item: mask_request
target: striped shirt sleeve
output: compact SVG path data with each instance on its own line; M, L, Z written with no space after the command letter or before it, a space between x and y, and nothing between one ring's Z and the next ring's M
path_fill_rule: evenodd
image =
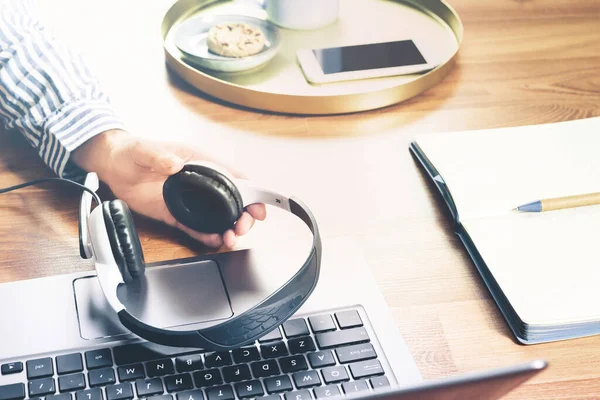
M110 129L124 129L122 121L111 108L107 94L103 91L97 79L90 72L79 55L74 52L47 32L35 16L35 0L0 0L0 116L8 129L15 129L22 133L47 165L58 175L67 178L79 178L83 171L68 159L75 149L94 136Z

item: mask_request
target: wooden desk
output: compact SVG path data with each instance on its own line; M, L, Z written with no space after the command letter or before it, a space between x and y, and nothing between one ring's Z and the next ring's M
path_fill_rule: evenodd
M464 21L465 39L457 67L440 85L406 103L373 112L329 117L302 117L265 114L217 103L190 88L165 70L159 31L161 18L169 1L122 1L82 2L64 0L44 3L51 24L88 58L112 94L115 107L125 116L132 131L149 137L185 141L260 179L292 190L314 208L325 238L346 238L361 246L425 379L546 357L551 368L512 394L508 399L587 399L600 397L600 337L525 347L515 343L505 323L452 229L442 204L407 151L413 134L430 131L449 131L523 125L590 117L600 115L600 4L597 0L509 1L450 0ZM78 258L76 213L77 191L39 188L3 196L0 204L1 282L64 273L92 267ZM0 134L0 183L2 187L49 173L17 134ZM140 221L138 225L148 261L187 256L203 250L156 224Z

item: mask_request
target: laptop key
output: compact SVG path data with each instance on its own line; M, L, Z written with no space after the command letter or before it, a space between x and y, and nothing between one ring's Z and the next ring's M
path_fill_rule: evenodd
M298 390L300 391L289 392L284 394L285 400L312 400L312 398L311 394L309 390ZM260 399L263 400L265 399Z
M83 366L81 354L77 353L72 354L64 355L56 357L57 372L59 375L72 373L79 372L83 371Z
M118 367L118 375L120 381L130 381L140 379L142 379L146 377L143 365L141 363L126 366Z
M264 395L264 392L260 381L256 380L251 381L243 382L235 384L235 389L240 399L241 398L249 398L258 397Z
M258 339L259 343L263 343L282 339L282 336L280 331L278 327L272 331Z
M172 359L161 359L163 360L152 361L146 363L146 370L148 377L154 377L168 375L175 373L173 363Z
M86 385L85 378L83 373L78 373L76 374L61 376L58 378L59 392L67 392L77 390L85 389Z
M164 378L165 385L168 392L173 392L193 389L193 382L190 374L186 373L184 374L169 376Z
M274 395L269 395L261 398L260 400L281 400L281 396L277 394L272 394Z
M374 377L370 379L372 388L375 389L384 388L390 386L390 384L386 376L378 376L378 377Z
M367 331L363 327L359 328L353 328L344 330L321 333L315 335L318 346L322 349L326 349L346 345L362 343L370 341Z
M72 400L72 396L71 393L60 393L62 394L50 395L45 397L46 400ZM29 399L32 400L33 400L33 398Z
M222 380L221 374L217 368L209 370L197 372L193 375L195 383L197 387L202 387L218 385L224 382Z
M110 349L98 349L100 350L87 351L85 354L86 363L88 370L107 367L112 366L112 357Z
M264 381L267 392L271 394L276 393L284 392L293 390L290 378L286 375L280 375L282 376L273 377L265 379Z
M260 355L258 349L255 347L248 347L246 348L242 348L233 350L232 352L235 363L243 363L260 360Z
M308 371L297 372L292 375L297 388L301 389L316 386L320 386L321 382L318 372L313 370Z
M313 389L316 399L320 399L325 398L339 396L341 395L340 391L337 385L331 385L327 386L317 387Z
M251 363L251 368L255 378L260 378L267 377L281 374L276 360L265 360L267 361L262 361Z
M330 367L322 369L321 372L325 381L325 383L329 384L338 382L347 381L350 379L344 366L336 366L334 367Z
M114 371L112 368L106 368L102 369L93 370L88 373L89 384L91 387L102 386L113 384L116 382Z
M51 376L54 374L52 358L46 358L31 360L26 362L27 374L29 380L33 379L46 377Z
M33 380L28 383L29 391L29 397L43 396L56 393L55 382L53 378L43 378L41 379Z
M298 318L299 319L294 319L286 321L283 325L283 329L285 334L287 338L291 338L295 337L308 335L309 333L308 327L304 319Z
M147 400L173 400L172 396L169 394L165 395L160 395L148 397Z
M225 367L222 369L223 377L226 383L239 382L246 380L252 379L252 377L248 365L243 364L239 365Z
M152 378L154 379L142 380L137 380L135 383L137 393L139 398L146 397L154 395L163 393L163 389L162 382L160 378Z
M22 383L17 383L13 384L5 385L0 386L0 400L20 400L24 399L26 395L25 392L25 385Z
M76 400L103 400L103 396L101 388L92 388L94 389L90 389L76 392L75 395Z
M12 363L2 364L0 368L1 374L4 375L19 373L23 371L23 363L21 362L14 362Z
M206 393L208 400L234 400L235 396L232 389L230 385L222 385L224 386L219 386L207 389L206 388Z
M314 316L309 317L308 320L313 332L316 333L326 332L327 331L336 330L336 327L330 314L325 314L324 315Z
M163 346L152 343L146 342L144 343L140 343L117 346L113 348L115 362L118 366L162 359L186 354L197 353L199 349L180 348Z
M203 369L203 364L202 359L200 355L191 355L187 356L177 357L175 361L176 367L178 372L189 372Z
M225 351L226 352L218 352L207 354L205 357L205 363L207 368L212 368L226 366L232 364L232 359L230 353Z
M204 400L204 396L202 390L193 390L189 391L181 392L176 395L177 399L178 400Z
M309 361L312 368L320 368L335 365L336 362L331 351L327 350L328 351L322 351L313 353L309 353L307 356Z
M353 328L363 326L361 318L356 310L352 310L348 311L339 312L335 313L335 316L341 329Z
M302 337L288 340L288 344L289 348L291 354L297 354L309 352L316 350L315 345L313 339L309 336L305 336L307 337Z
M280 359L279 362L283 373L289 373L296 372L309 369L305 359L303 355L297 355L295 356L285 357Z
M342 347L335 350L336 353L340 362L340 363L344 363L353 362L372 359L378 357L373 347L370 343L365 343L367 344L362 344Z
M342 388L345 394L350 394L367 390L369 390L369 387L366 381L362 380L358 380L360 381L346 382L342 384Z
M107 400L128 400L133 399L134 395L132 387L130 383L121 383L121 384L106 386L106 392Z
M357 362L349 365L350 370L352 375L354 379L358 379L378 375L383 375L384 371L379 361L377 360L372 360L368 361Z
M268 343L270 344L261 345L261 351L263 358L267 359L272 358L276 358L282 356L288 355L288 350L283 341L277 341L279 342Z

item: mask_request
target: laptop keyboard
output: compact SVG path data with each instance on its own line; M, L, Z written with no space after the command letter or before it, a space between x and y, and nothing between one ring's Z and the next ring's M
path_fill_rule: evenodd
M358 311L353 309L289 320L278 329L261 338L253 345L225 352L202 353L195 350L158 346L148 343L127 344L41 358L27 358L2 364L0 368L0 400L127 400L136 399L167 400L235 400L257 398L264 400L311 400L377 389L390 385L371 338ZM3 384L3 377L17 378L17 383Z

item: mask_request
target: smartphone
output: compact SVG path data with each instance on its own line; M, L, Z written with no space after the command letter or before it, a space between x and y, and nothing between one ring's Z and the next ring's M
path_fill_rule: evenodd
M312 83L325 83L400 75L423 73L436 67L429 60L435 59L432 54L424 54L424 46L419 46L412 40L400 40L388 42L361 44L339 47L312 49L302 49L297 51L297 58L307 80Z

